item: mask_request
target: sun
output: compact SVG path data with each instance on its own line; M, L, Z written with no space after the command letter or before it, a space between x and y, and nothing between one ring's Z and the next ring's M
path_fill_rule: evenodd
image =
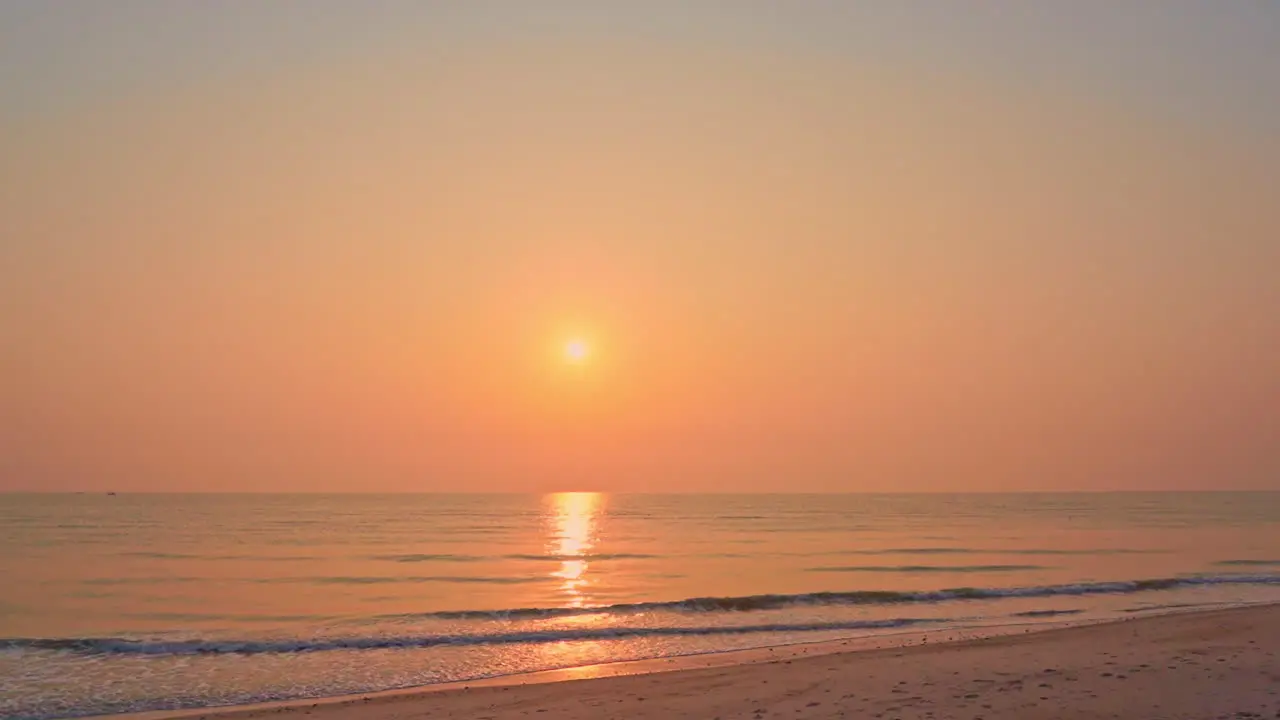
M590 353L590 348L586 341L580 338L574 338L565 343L564 350L564 356L567 361L574 364L580 364L586 361Z

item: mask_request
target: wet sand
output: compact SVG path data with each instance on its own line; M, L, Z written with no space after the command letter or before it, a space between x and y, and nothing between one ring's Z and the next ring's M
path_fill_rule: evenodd
M1131 620L967 640L947 640L947 633L898 639L912 645L878 649L854 642L824 643L677 660L610 665L336 701L181 714L187 717L244 720L251 718L307 716L307 720L399 720L414 718L482 720L627 718L637 720L689 718L770 720L777 719L812 720L836 718L1008 720L1046 718L1280 718L1280 604L1256 607L1179 613ZM179 714L148 713L150 717L173 717Z

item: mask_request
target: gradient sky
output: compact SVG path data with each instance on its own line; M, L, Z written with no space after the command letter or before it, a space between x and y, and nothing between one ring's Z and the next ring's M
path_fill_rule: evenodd
M96 490L901 491L1280 488L1280 4L1259 1L893 2L597 0L522 2L9 0L0 5L0 489ZM570 366L558 352L574 336L591 343L590 361Z

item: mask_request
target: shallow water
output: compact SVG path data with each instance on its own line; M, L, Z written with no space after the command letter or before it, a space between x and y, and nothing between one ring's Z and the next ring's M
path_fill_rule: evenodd
M1280 492L1222 494L718 496L443 496L238 496L128 495L0 496L0 642L0 717L42 718L352 693L576 665L922 629L1099 618L1173 606L1280 600Z

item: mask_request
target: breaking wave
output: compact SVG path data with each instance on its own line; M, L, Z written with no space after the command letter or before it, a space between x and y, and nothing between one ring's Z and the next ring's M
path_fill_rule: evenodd
M897 628L924 623L944 623L950 620L901 617L892 619L802 623L770 622L746 625L653 626L621 626L586 628L563 628L515 632L406 635L275 640L143 639L116 637L82 638L0 638L0 650L36 649L91 654L160 655L293 653L341 650L420 648L448 645L492 645L667 636L705 636ZM1280 575L1221 575L999 588L957 588L932 591L862 591L691 598L679 601L631 603L579 608L528 608L490 611L468 610L382 616L403 619L503 620L598 615L624 616L645 613L744 613L808 606L898 605L998 599L1129 594L1208 585L1280 585ZM1077 612L1053 610L1017 613L1022 616L1034 617Z
M944 621L931 619L896 618L883 620L801 623L775 623L741 626L688 627L633 627L589 628L507 633L338 638L306 640L136 640L125 638L20 638L0 640L0 649L31 649L67 651L84 654L173 655L228 654L250 655L311 652L340 650L403 649L445 646L548 643L583 640L606 640L646 636L690 636L827 631L867 629L889 629Z
M878 605L945 602L955 600L973 600L1121 594L1209 585L1280 585L1280 575L1221 575L1217 576L1197 576L1000 588L957 588L932 591L870 591L822 592L799 594L770 594L732 597L701 597L669 602L627 603L596 607L568 608L527 608L487 611L470 610L433 612L412 615L421 618L470 619L508 619L530 617L564 617L594 614L630 614L648 612L745 612L781 609L800 606L851 605Z

